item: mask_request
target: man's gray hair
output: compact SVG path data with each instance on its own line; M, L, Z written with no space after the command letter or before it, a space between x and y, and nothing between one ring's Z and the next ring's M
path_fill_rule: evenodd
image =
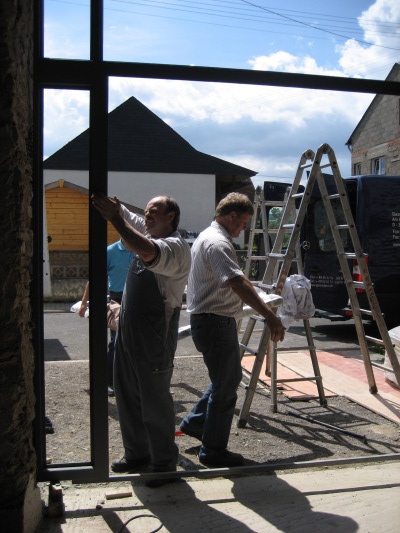
M253 216L254 210L253 205L249 198L245 195L237 192L230 193L220 201L216 207L215 216L224 216L232 212L236 212L238 214L247 213Z
M169 196L165 196L165 208L166 206L165 213L168 214L169 212L173 212L175 216L172 222L172 225L173 231L176 231L179 225L180 219L180 209L178 204L176 200L173 198Z

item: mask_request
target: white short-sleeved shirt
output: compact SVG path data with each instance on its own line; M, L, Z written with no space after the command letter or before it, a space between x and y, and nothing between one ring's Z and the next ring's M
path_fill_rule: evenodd
M215 221L199 235L192 246L192 266L189 274L187 296L187 311L194 314L209 313L232 317L239 315L242 308L242 301L236 293L232 290L227 281L243 274L239 266L231 238L226 229Z
M158 249L158 254L154 261L150 264L144 264L146 268L154 273L160 293L166 305L173 308L181 307L183 295L191 264L190 247L177 231L165 238L152 239L146 229L144 219L131 212L124 206L122 206L122 216L132 227L152 240Z

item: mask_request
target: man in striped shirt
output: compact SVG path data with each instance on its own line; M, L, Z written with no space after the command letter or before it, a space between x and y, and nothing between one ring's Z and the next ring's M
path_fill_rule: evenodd
M192 337L196 347L202 354L212 382L203 396L181 423L180 428L184 433L202 441L198 459L203 465L214 467L228 467L243 465L243 456L226 450L237 397L237 389L240 383L242 374L236 326L236 319L240 314L243 302L250 306L265 319L271 333L272 342L283 341L285 330L281 322L259 296L248 279L240 269L232 242L246 227L254 211L252 203L247 196L237 193L229 193L217 206L214 220L208 228L201 233L192 246L192 265L188 280L187 301L187 309L191 314L191 325Z

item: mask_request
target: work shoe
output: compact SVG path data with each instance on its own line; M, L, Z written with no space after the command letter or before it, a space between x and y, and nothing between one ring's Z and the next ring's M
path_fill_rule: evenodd
M124 457L121 458L112 462L111 469L112 471L117 473L130 472L130 473L141 470L150 464L150 455L140 459L129 460Z
M202 441L202 434L199 434L201 433L195 431L187 425L186 425L182 423L179 427L182 432L186 435L190 436L200 441Z
M53 424L51 420L48 416L45 416L45 433L48 434L54 434L55 432Z
M167 484L176 482L181 481L181 479L177 477L161 477L163 478L149 480L144 483L146 487L153 488L158 488ZM175 472L176 470L177 469L171 470L167 470L160 468L155 467L152 471L154 473L161 472L165 473L166 472Z
M204 465L210 467L222 468L225 467L235 467L242 466L244 462L244 459L242 455L237 453L231 452L227 450L222 451L224 452L209 454L205 454L200 452L199 457L199 461Z

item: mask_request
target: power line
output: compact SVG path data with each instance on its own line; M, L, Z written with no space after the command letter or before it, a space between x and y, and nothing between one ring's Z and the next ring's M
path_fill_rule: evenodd
M271 10L262 6L257 6L259 5L253 3L248 0L241 0L242 2L255 7L259 8L259 9L283 18L304 26L311 28L315 30L320 31L331 34L344 39L350 39L350 37L342 35L332 31L325 29L319 27L305 22L300 21L288 16ZM396 50L400 50L399 48L390 47L373 43L358 39L352 38L357 42L371 46L374 46L387 49Z
M329 34L344 40L352 39L360 43L393 50L400 50L396 48L377 44L339 33L338 31L350 31L354 34L359 34L365 31L359 27L357 19L341 16L302 12L291 10L273 10L245 0L239 0L251 7L251 11L240 8L237 3L216 1L222 9L215 8L215 3L186 0L182 0L181 4L173 4L167 1L146 0L146 2L130 0L113 0L114 3L143 7L147 10L156 9L160 10L191 13L214 18L224 18L250 22L258 24L273 23L280 26L297 27L301 26ZM268 29L233 25L226 23L221 23L195 19L180 18L152 13L105 7L105 11L113 11L173 20L219 26L228 28L273 33L281 35L302 36L297 34ZM315 16L325 19L329 22L333 22L337 25L329 25L320 26L299 20L301 18L315 18ZM398 29L396 23L372 21L367 21L385 29ZM370 32L377 35L398 37L398 33L383 30ZM51 0L55 2L88 7L87 4L65 0ZM262 10L276 18L260 17L260 14L254 15L254 10ZM345 24L357 24L357 27L350 28L338 26L338 22ZM283 13L289 12L301 14L296 19ZM277 23L276 17L286 19L289 23ZM222 8L228 5L230 10ZM319 37L313 36L314 39Z

